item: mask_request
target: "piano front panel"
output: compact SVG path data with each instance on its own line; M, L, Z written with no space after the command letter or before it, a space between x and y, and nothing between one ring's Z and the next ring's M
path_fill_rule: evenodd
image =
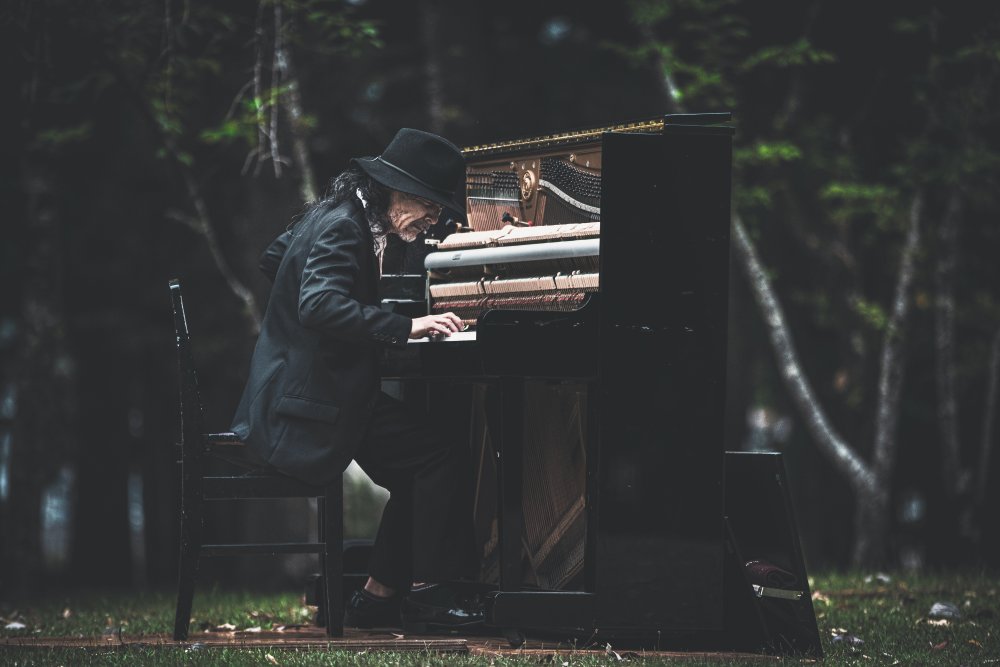
M719 629L723 621L723 469L729 243L731 138L728 131L679 130L658 136L605 135L603 212L612 222L602 233L599 372L600 382L600 458L596 525L596 586L604 618L596 620L601 627ZM659 605L636 605L636 599L663 600Z

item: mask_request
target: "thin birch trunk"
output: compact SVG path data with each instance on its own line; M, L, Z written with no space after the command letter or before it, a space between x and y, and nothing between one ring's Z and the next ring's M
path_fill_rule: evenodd
M790 330L766 272L738 214L734 213L732 218L734 247L761 312L777 361L780 374L810 433L820 448L846 477L856 491L873 490L876 486L876 478L867 464L835 430L830 423L801 367Z
M898 451L898 413L905 367L903 357L904 327L909 309L909 295L915 275L915 261L920 245L920 232L924 206L922 194L918 192L911 205L908 226L901 255L891 312L884 336L881 355L877 398L873 466L876 486L858 495L855 511L855 541L852 558L854 565L874 564L882 565L886 558L886 542L889 526L890 485Z
M285 46L285 40L280 38L278 34L284 29L281 23L280 3L275 3L275 18L276 22L275 55L276 71L279 75L280 80L284 82L285 90L280 96L281 104L288 114L293 155L295 163L301 171L300 195L305 202L314 202L318 197L318 189L308 150L307 139L307 130L298 79L290 49Z
M924 207L922 194L917 194L911 204L909 222L903 247L891 311L884 337L880 361L875 428L874 469L880 482L885 482L890 478L896 457L897 443L898 410L904 372L902 354L905 337L903 328L909 308L909 294L915 274L915 259L920 243L920 230Z

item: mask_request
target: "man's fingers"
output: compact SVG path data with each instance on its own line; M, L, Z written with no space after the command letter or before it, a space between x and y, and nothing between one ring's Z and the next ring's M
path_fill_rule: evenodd
M458 331L460 327L453 321L453 316L449 317L450 313L440 316L437 322L440 326L444 327L450 332L454 331Z

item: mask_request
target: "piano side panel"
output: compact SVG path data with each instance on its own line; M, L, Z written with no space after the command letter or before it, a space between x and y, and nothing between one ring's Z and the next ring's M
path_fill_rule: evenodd
M602 234L599 329L599 456L591 455L599 488L590 496L598 515L589 527L599 605L597 626L603 629L621 628L677 631L721 629L723 622L723 428L724 424L731 171L731 136L727 129L671 128L662 135L605 134L603 139Z

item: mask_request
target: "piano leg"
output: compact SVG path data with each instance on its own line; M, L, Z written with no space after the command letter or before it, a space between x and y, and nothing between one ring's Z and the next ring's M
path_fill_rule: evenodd
M521 590L521 566L523 523L522 498L522 465L524 434L524 380L520 378L503 378L500 385L501 419L501 441L499 449L499 501L500 515L499 528L500 550L500 591Z

